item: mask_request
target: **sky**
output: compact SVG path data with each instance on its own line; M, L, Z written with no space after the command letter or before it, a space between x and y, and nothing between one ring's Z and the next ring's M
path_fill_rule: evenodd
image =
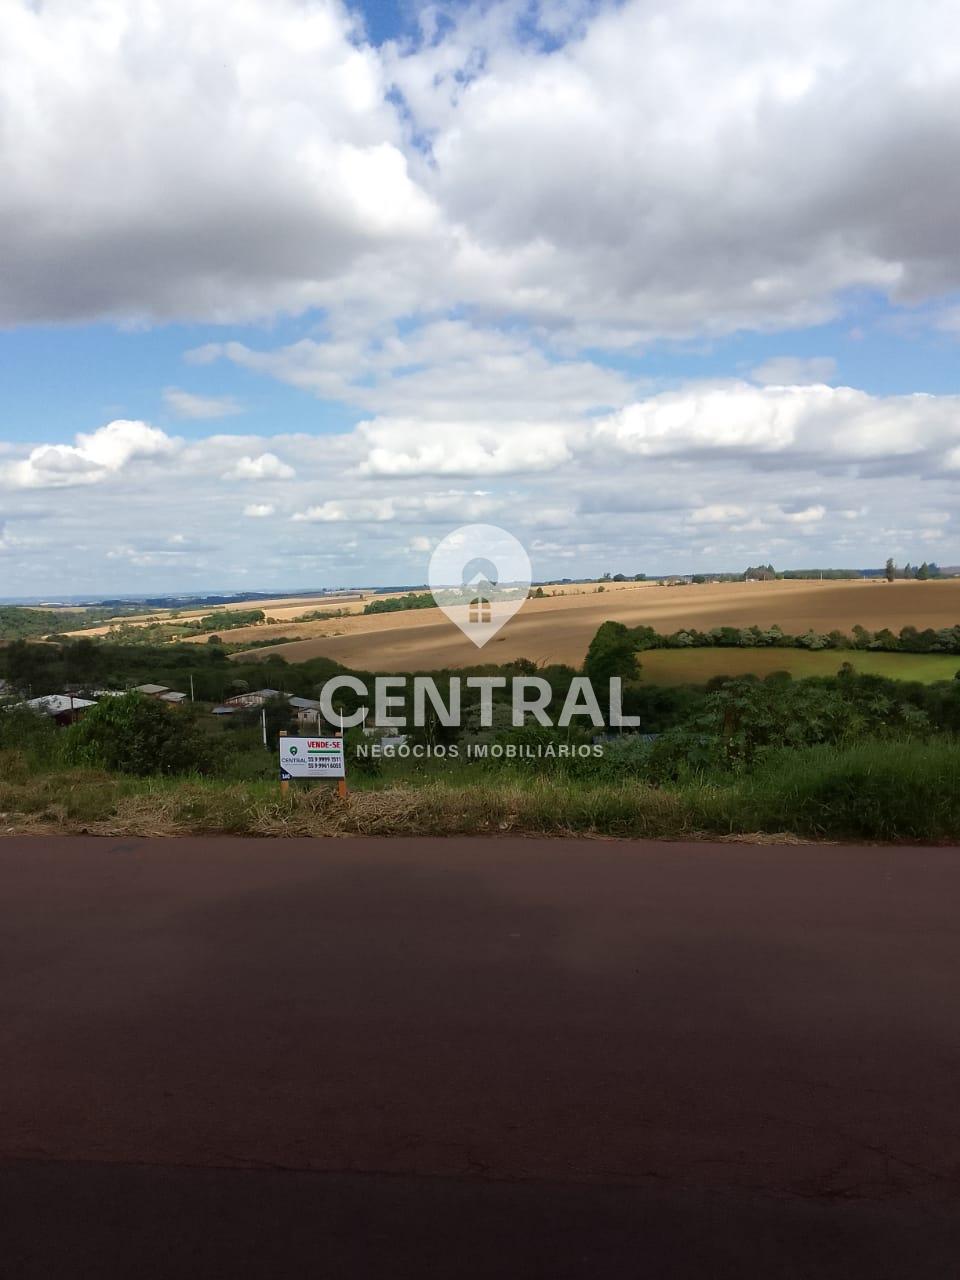
M0 0L0 598L424 583L431 548L455 526L475 521L505 526L527 546L536 577L733 570L768 561L780 568L881 566L885 560L960 564L960 7L952 0L878 0L548 0L467 5L275 0Z

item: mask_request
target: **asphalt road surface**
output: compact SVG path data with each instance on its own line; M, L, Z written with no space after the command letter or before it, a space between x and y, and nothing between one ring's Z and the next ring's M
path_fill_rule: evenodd
M960 849L788 847L567 840L103 840L76 838L0 840L0 1278L223 1276L654 1278L949 1277L960 1270Z

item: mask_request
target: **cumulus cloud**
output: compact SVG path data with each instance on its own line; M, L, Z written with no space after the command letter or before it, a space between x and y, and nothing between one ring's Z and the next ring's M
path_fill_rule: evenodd
M574 433L570 426L523 422L501 423L452 422L426 423L413 419L383 419L360 423L356 431L366 448L366 455L359 469L361 474L385 477L420 476L424 475L483 476L510 475L554 470L572 457L572 449L567 437Z
M852 290L872 290L909 303L960 289L954 210L960 200L960 170L949 162L960 142L960 10L951 0L928 0L905 23L897 0L809 0L789 15L760 0L708 7L698 0L661 4L495 3L423 10L420 38L376 49L365 43L351 12L336 0L167 1L158 7L111 0L85 6L66 0L8 0L0 65L0 116L6 121L0 227L6 254L0 306L2 323L112 317L241 320L316 307L369 320L469 307L488 315L521 317L580 343L619 345L669 335L796 327L837 314Z
M299 523L370 523L424 521L461 523L465 520L478 520L502 509L505 501L489 493L469 493L453 490L443 492L409 493L379 498L357 498L327 501L295 513L290 519ZM421 536L423 542L429 541Z
M181 442L141 421L116 420L89 434L77 434L75 445L52 444L36 446L22 460L0 465L0 487L29 489L61 488L98 483L122 471L134 460L145 461L169 456L178 450Z
M855 464L894 462L904 466L913 454L917 464L954 466L960 457L960 396L905 395L880 397L849 387L832 388L824 385L756 387L740 382L682 388L629 405L597 424L597 440L622 452L647 458L706 454L736 456L769 466L778 455L789 465L805 464L814 469L833 470L840 460Z
M618 570L634 573L743 568L747 563L882 565L888 555L911 561L924 558L916 546L928 544L944 564L960 560L955 498L960 456L960 396L872 396L858 389L820 385L764 386L734 381L683 385L633 401L613 413L571 421L376 418L340 432L321 435L227 435L181 442L144 422L115 422L77 436L72 444L13 445L0 456L1 514L5 555L5 594L35 594L40 563L45 592L217 589L250 582L281 586L418 581L417 555L425 569L429 547L458 524L487 521L508 527L531 549L537 577ZM72 486L77 494L38 504L38 492Z
M67 0L13 0L4 8L0 117L17 123L4 137L5 176L0 225L8 256L0 302L0 320L13 321L119 316L241 318L323 302L326 287L366 253L398 251L434 228L432 199L410 178L398 119L378 57L356 39L354 18L334 0L306 5L293 0L255 0L227 7L210 0L168 0L160 7L113 0L80 7ZM41 100L43 111L24 109Z
M241 456L231 469L225 473L224 479L231 479L249 481L278 480L290 480L296 475L295 469L271 452L265 452L255 457L248 455Z

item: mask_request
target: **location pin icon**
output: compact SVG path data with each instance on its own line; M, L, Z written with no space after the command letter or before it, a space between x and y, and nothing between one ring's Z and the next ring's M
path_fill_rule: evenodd
M463 526L449 533L435 548L429 565L429 586L436 603L445 613L478 648L487 643L522 606L528 597L531 580L530 560L522 544L508 531L493 525L476 524Z

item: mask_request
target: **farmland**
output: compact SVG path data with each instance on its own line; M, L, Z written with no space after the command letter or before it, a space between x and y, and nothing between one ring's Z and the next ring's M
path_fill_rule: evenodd
M346 612L361 612L370 597L354 598L312 595L308 596L282 596L239 602L228 601L224 603L183 610L160 608L142 613L124 613L104 620L101 624L63 632L72 637L88 637L105 636L121 625L128 627L148 626L154 623L195 622L205 617L238 609L258 609L277 621L276 634L281 636L295 619L316 610L342 610ZM258 629L257 635L267 634Z
M502 664L522 657L541 663L580 664L598 624L608 619L669 633L689 626L704 629L720 626L779 626L786 632L850 630L858 624L872 630L953 626L960 621L960 580L926 582L870 580L827 582L785 581L668 586L645 583L608 584L602 592L593 587L547 588L544 599L532 599L481 652L480 661ZM294 642L253 650L249 657L264 658L276 653L293 663L324 656L356 670L413 671L477 665L478 652L438 609L344 618L298 625ZM271 629L261 626L231 632L231 640L241 644L280 635L283 625ZM773 669L787 669L789 654L778 651ZM726 650L715 659L731 661ZM756 654L750 654L752 669L756 669Z
M796 679L811 677L836 675L842 664L849 663L858 674L875 675L890 679L918 681L927 684L953 679L960 669L960 656L947 654L880 653L848 650L812 652L800 649L770 649L701 648L652 650L640 654L642 679L647 683L664 686L704 683L714 677L754 675L761 678L775 672L787 671Z

